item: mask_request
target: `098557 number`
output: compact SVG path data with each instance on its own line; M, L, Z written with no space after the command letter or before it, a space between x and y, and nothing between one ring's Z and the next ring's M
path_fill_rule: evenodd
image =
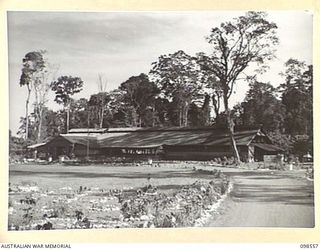
M309 249L314 249L318 248L318 245L320 244L300 244L300 248Z

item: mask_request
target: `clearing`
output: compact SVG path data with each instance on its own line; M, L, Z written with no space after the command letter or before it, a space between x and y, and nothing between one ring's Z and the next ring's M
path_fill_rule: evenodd
M193 183L197 180L209 180L212 178L204 173L193 171L194 167L200 168L202 164L198 163L186 162L188 163L160 163L160 167L150 166L147 164L130 164L122 165L118 164L75 166L66 166L58 164L48 165L10 165L9 174L9 182L12 184L35 184L39 187L45 189L58 189L62 187L69 187L76 189L80 187L97 187L105 189L131 189L140 188L146 185L151 184L155 186L162 191L167 191L171 189L177 189ZM212 170L215 168L207 167Z
M20 218L39 218L44 223L49 219L43 219L44 213L61 229L79 227L83 228L116 227L147 227L151 225L140 222L150 214L156 214L155 218L160 218L155 226L164 225L173 226L176 219L184 222L191 217L191 222L183 226L190 226L199 215L204 204L211 204L223 194L221 190L213 191L203 183L197 184L188 190L184 189L187 185L191 185L200 180L207 183L214 179L216 187L220 187L221 180L209 171L219 170L230 177L233 189L218 209L212 212L206 225L210 227L290 227L305 228L314 227L315 214L314 209L314 191L313 182L305 179L305 170L286 171L256 170L217 167L201 162L188 162L166 163L151 166L144 164L128 164L124 165L114 164L87 166L39 165L11 165L9 172L10 185L35 186L41 191L25 193L19 189L10 194L13 212L9 216L14 223L31 224L24 219L18 220ZM161 199L151 195L142 193L137 198L135 192L143 187L150 186L156 187ZM217 196L212 201L209 195L201 197L202 203L197 198L204 188ZM128 193L123 200L119 195L122 191ZM37 201L37 206L43 207L37 210L31 203ZM154 210L155 204L163 207L158 211ZM163 216L167 216L170 220L169 224L165 222ZM158 214L161 209L166 210L166 214ZM27 228L10 230L27 230L35 227Z
M114 164L82 166L44 165L10 165L9 206L9 230L38 230L61 229L88 228L148 227L185 227L197 225L203 225L203 216L208 215L208 211L224 197L228 188L229 182L225 175L211 166L211 170L195 169L204 164L198 163L162 163L151 166L146 164Z

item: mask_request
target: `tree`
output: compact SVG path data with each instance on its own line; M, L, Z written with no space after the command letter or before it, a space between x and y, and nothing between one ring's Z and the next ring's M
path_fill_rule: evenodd
M26 148L25 146L26 146L25 142L26 142L23 138L19 138L19 137L12 136L12 132L13 131L9 130L9 154L10 158L9 160L11 161L16 159L17 155L21 155L21 153L24 153Z
M179 126L188 126L188 113L193 100L202 86L200 83L198 76L199 70L198 65L196 62L196 58L192 57L181 50L180 50L172 54L160 56L157 62L152 63L153 67L150 73L161 92L161 97L167 98L170 102L174 102L176 104L178 116Z
M98 116L99 129L100 128L102 128L105 115L109 112L109 108L108 105L111 100L111 98L107 92L99 92L101 93L91 95L90 98L88 105L95 109Z
M151 82L146 74L141 74L138 76L132 76L126 81L122 83L119 88L120 90L124 91L124 101L127 105L131 106L133 110L132 112L137 114L138 121L134 123L140 126L144 126L148 123L148 119L145 119L144 115L149 113L148 117L153 116L150 112L154 111L154 103L156 97L160 92L155 83Z
M27 117L20 117L20 122L19 120L20 125L18 130L17 133L20 137L24 137L24 139L27 132L27 122L28 120L28 136L27 141L25 138L25 144L28 145L35 143L36 139L36 127L34 113L30 113L28 116L27 120L26 118Z
M115 89L115 90L109 92L110 100L109 105L108 103L110 117L109 124L110 126L117 127L129 127L136 126L135 122L137 120L135 116L136 114L133 112L132 107L125 102L125 92L119 89Z
M312 65L306 65L306 63L299 61L295 59L289 59L285 64L286 70L282 75L285 79L284 83L280 85L279 90L282 94L282 102L286 108L286 112L285 127L286 133L293 135L301 135L303 134L311 136L313 128L312 124L313 122L312 112L313 110L313 93L312 89L313 83L313 69Z
M294 154L299 156L300 160L302 160L304 155L311 153L313 156L313 143L312 138L307 138L309 139L296 139L293 144L292 149L292 151Z
M98 123L97 112L90 107L89 102L86 98L81 98L77 100L71 99L70 108L71 113L73 114L71 118L70 118L72 125L73 123L73 128L77 128L94 127L96 123L97 125Z
M279 130L275 130L273 131L269 131L267 134L273 143L281 148L285 150L286 153L288 153L292 152L293 147L295 140L291 135L283 133Z
M20 86L26 86L27 88L27 95L26 102L25 107L26 105L25 126L25 140L28 140L29 136L29 104L31 93L33 86L38 80L37 75L45 69L45 62L43 57L44 51L34 51L26 54L22 61L23 61L22 73L20 77L20 83L19 81Z
M65 111L63 110L54 111L47 108L44 111L44 115L43 128L45 135L46 133L46 138L49 138L54 137L59 135L65 131Z
M59 104L63 104L64 108L67 112L66 127L66 132L70 131L69 130L70 112L71 96L81 91L83 87L83 82L80 77L64 76L60 76L57 80L51 83L51 88L55 93L55 101Z
M52 82L55 78L58 68L56 65L49 64L47 60L45 60L45 69L40 72L35 76L35 80L33 86L35 100L34 103L34 111L36 122L35 120L37 127L37 135L36 137L38 142L42 141L45 138L43 134L42 135L43 129L43 124L44 118L43 120L44 113L46 109L46 104L48 100L47 96L50 89L50 82Z
M219 122L220 109L221 105L221 101L223 92L218 78L204 67L200 67L200 79L201 81L204 85L202 97L204 100L204 104L208 105L209 107L210 103L212 103L213 109L215 116L215 122ZM204 54L206 53L201 52L197 54L197 56L198 64L203 65L209 63L211 59ZM205 119L208 119L207 124L209 124L210 123L210 110L208 110L208 117ZM204 61L208 60L208 62Z
M170 114L172 114L174 113L170 111L173 110L173 104L169 102L166 98L163 98L158 96L155 101L154 106L155 104L156 116L156 125L162 127L160 126L165 126L169 127L174 125L174 120L176 119L171 119Z
M88 103L90 111L96 111L97 113L98 123L99 128L102 128L105 114L108 113L108 107L107 107L109 100L110 102L110 97L106 91L107 87L107 80L104 74L100 73L98 75L97 84L98 90L98 94L92 94L90 98ZM91 116L96 114L94 112L90 112Z
M285 116L285 108L281 101L276 98L276 90L271 84L255 81L249 84L250 88L246 95L245 100L241 104L242 111L240 115L243 125L248 126L252 126L262 124L265 131L269 132L277 130L282 130L284 124Z
M238 103L234 105L234 106L230 111L233 122L235 127L242 127L247 125L245 123L244 125L243 117L243 113L244 111L242 106L241 103ZM225 111L221 112L220 112L218 117L215 118L213 122L213 127L221 129L225 128L227 123L227 112Z
M203 69L208 71L218 78L219 84L222 90L222 97L227 119L227 125L230 136L232 150L238 164L240 160L234 137L234 123L231 115L231 111L229 105L229 99L234 90L234 86L240 78L240 74L244 72L249 66L256 66L256 71L261 72L266 69L266 62L274 58L275 47L278 43L278 39L275 32L277 28L276 24L266 20L266 14L262 12L247 12L246 15L235 18L233 22L227 22L223 23L218 27L212 29L210 34L207 38L208 42L212 45L213 52L211 56L202 56L199 61Z

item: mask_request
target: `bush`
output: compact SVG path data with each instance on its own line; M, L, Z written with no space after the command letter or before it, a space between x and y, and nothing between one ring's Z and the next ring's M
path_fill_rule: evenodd
M160 227L164 228L169 227L179 227L192 226L197 219L201 217L203 210L208 209L224 194L226 193L229 182L224 178L220 179L214 179L208 183L200 181L197 181L191 185L185 186L180 190L176 192L171 196L162 193L150 195L149 190L155 191L157 189L150 185L144 187L121 203L121 209L123 216L130 221L141 220L148 218L149 222L149 226ZM218 174L221 175L219 171L196 170L202 173ZM145 222L144 225L148 225Z

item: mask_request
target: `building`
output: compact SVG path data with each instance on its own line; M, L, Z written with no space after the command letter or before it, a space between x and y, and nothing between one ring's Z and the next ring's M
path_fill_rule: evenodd
M72 129L66 134L62 134L46 143L35 148L39 151L43 151L49 153L54 159L62 155L66 155L70 157L87 157L104 158L116 156L136 159L137 158L156 158L172 160L210 160L223 157L231 157L230 138L228 132L223 129L215 129L206 127L204 128L121 128L97 129ZM268 136L260 129L250 129L239 129L235 131L234 135L239 152L242 161L262 161L264 155L275 155L283 152L282 149L274 145Z

